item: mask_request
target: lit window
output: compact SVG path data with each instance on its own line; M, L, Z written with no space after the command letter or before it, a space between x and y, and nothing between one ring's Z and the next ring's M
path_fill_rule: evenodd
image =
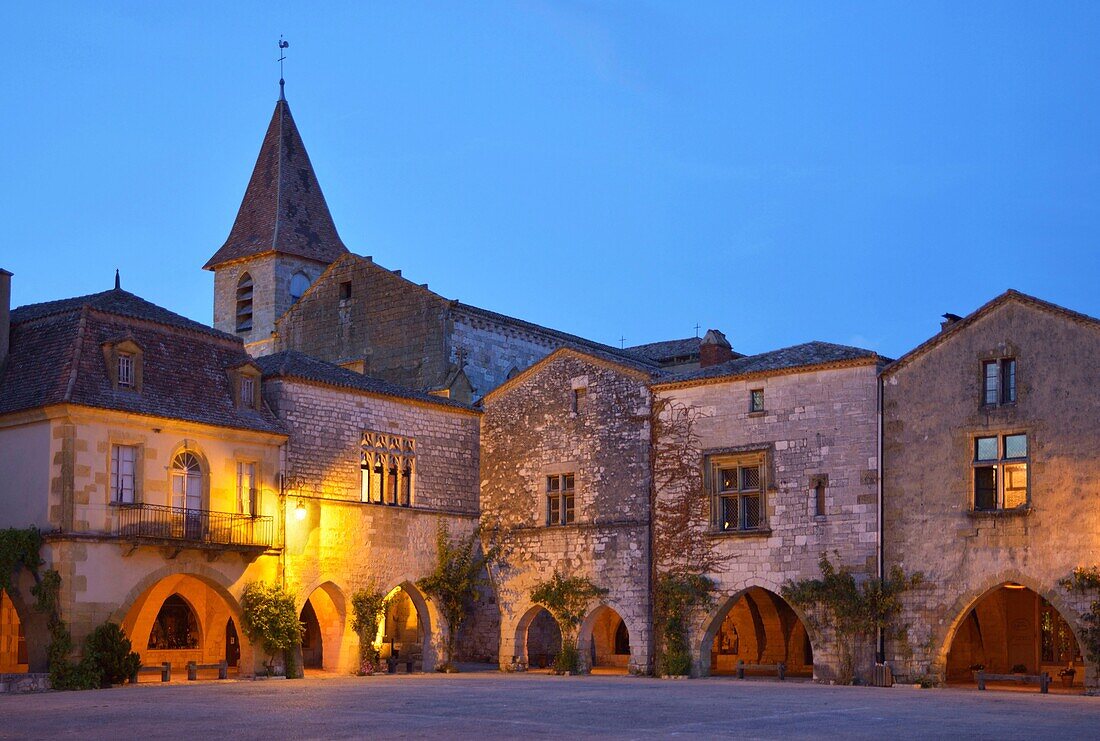
M1017 397L1016 378L1016 361L1013 357L997 360L983 362L983 404L987 405L1010 404L1015 402Z
M241 333L251 331L253 326L253 299L254 287L252 277L247 273L242 274L238 282L236 294L236 332Z
M135 384L135 361L133 353L118 353L118 384L120 387L133 388Z
M755 389L750 392L750 413L759 412L764 412L764 389Z
M547 526L572 524L575 520L575 475L571 473L553 475L546 477L547 511Z
M414 490L415 464L415 439L391 434L366 431L362 434L360 455L361 461L361 485L360 500L366 503L385 504L393 506L411 507Z
M131 504L135 502L135 492L137 447L128 445L112 445L111 452L111 469L110 473L111 501L118 504Z
M172 506L177 509L202 510L204 484L202 467L197 456L193 452L183 451L176 455L171 464L170 471Z
M979 437L974 440L974 495L973 506L976 511L1010 510L1024 508L1028 505L1028 443L1026 433L1008 435Z
M711 461L713 513L715 528L720 531L751 531L766 528L764 493L765 488L764 461L761 453L749 456L716 458Z
M254 516L258 515L258 502L256 482L256 464L251 462L237 462L237 498L238 512Z

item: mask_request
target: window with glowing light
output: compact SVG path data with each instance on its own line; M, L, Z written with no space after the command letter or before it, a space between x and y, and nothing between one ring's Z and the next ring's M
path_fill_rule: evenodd
M1027 509L1029 502L1028 467L1028 438L1025 432L1005 435L975 437L974 442L973 479L973 510L978 511L998 511Z
M709 472L712 495L712 526L719 532L735 532L766 530L765 503L766 477L763 452L737 456L716 456L711 458Z
M546 481L547 503L547 526L572 524L575 520L575 473L565 473L547 476Z
M365 503L381 504L393 506L409 507L413 504L414 490L416 448L414 439L394 434L364 431L361 440L361 501Z

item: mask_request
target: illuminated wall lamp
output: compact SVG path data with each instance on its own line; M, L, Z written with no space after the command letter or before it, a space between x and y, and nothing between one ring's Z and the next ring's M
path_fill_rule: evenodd
M306 517L307 512L304 500L298 499L297 503L295 507L294 512L295 518L299 521L303 521Z

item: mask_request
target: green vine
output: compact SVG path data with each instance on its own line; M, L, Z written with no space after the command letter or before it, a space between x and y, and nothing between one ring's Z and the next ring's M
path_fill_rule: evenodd
M691 613L699 607L709 607L712 603L715 586L713 581L704 575L691 573L663 573L658 575L655 588L654 603L659 654L657 664L658 672L666 676L678 676L689 675L691 668L691 655L688 643L688 626Z
M281 652L285 662L285 676L289 678L297 676L293 652L301 643L303 626L299 619L293 597L280 585L254 581L245 586L241 598L243 632L250 642L260 645L269 658L265 664L269 677L274 671L275 656Z
M1091 601L1088 612L1084 614L1079 625L1079 631L1088 660L1096 666L1100 665L1100 566L1075 568L1070 577L1060 580L1059 584L1064 588L1073 593L1084 594L1093 594L1096 598Z
M908 577L900 567L894 566L885 580L873 578L858 583L848 567L837 568L831 563L826 554L822 554L819 562L822 578L786 582L781 590L782 596L794 605L807 611L810 620L817 627L827 627L833 629L839 656L838 681L845 684L853 682L855 671L854 650L859 643L872 641L879 630L890 632L894 622L901 609L901 594L923 582L923 575L918 572Z
M378 629L379 620L384 614L389 602L385 594L372 582L365 588L357 590L352 596L353 621L352 626L359 638L359 671L361 675L373 674L379 663L380 655L374 643Z
M42 562L39 555L42 543L41 533L35 528L18 529L14 528L0 529L0 588L12 595L16 592L15 579L18 572L25 567L37 579L38 569Z
M577 647L577 631L591 600L607 594L608 590L597 586L585 577L566 577L556 570L549 580L536 584L529 593L532 601L545 607L557 621L562 635L561 646L553 668L559 673L577 673L579 669L579 653Z

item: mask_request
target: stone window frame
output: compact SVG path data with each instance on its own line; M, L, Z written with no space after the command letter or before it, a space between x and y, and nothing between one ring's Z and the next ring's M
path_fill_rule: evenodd
M759 388L753 388L749 390L748 414L752 415L762 415L766 412L765 403L765 389L761 387Z
M104 343L101 347L103 352L109 379L113 390L141 393L143 386L143 349L132 337L126 337L121 339ZM120 368L124 357L131 358L132 383L123 383L120 377Z
M777 491L774 482L774 452L770 446L746 446L737 448L711 451L704 453L704 482L710 504L710 516L709 529L712 534L727 536L738 536L766 534L771 532L768 510L772 494ZM742 500L753 496L754 491L759 500L759 523L753 527L744 527ZM736 527L723 527L723 500L737 497L738 510ZM742 469L751 469L754 462L759 472L759 486L753 489L741 488ZM721 490L721 472L737 468L738 490Z
M251 409L259 411L262 407L262 373L258 366L250 362L247 362L230 369L230 377L233 395L233 402L236 407L244 409ZM248 381L251 381L251 393L248 392Z
M415 506L417 469L416 463L417 451L415 438L389 433L370 430L363 430L360 436L360 503L408 508Z
M969 437L970 477L970 485L968 493L969 513L976 516L1021 515L1027 514L1031 511L1032 499L1032 489L1031 452L1033 443L1029 431L1021 429L993 430L982 430L973 432ZM1024 487L1024 500L1021 504L1008 508L1004 507L1005 501L1004 487L1006 476L1005 472L1008 467L1017 467L1022 465L1026 479ZM981 469L993 469L995 478L994 507L978 507L978 476ZM1026 454L1021 457L1006 457L1006 437L1025 436ZM979 458L978 441L982 439L996 439L997 449L996 458Z
M238 277L234 292L234 319L233 324L236 334L245 334L254 330L254 315L255 281L249 271L245 270Z
M576 524L577 475L574 469L556 472L548 472L543 475L545 500L545 526L550 527L564 527ZM556 510L558 519L553 518ZM566 487L567 482L571 485Z
M288 294L293 304L302 298L312 285L313 281L305 270L300 269L293 272L287 284L288 288ZM305 280L305 288L297 295L295 295L295 280L300 277Z
M823 519L827 517L827 505L826 498L829 485L829 478L828 474L812 474L809 479L809 488L813 495L813 517L816 519Z
M570 410L571 414L579 416L584 415L591 402L590 384L587 374L570 379L570 384L571 391L570 400Z
M261 504L261 466L259 461L253 458L245 457L238 457L235 461L235 479L234 486L236 510L238 514L245 514L258 518ZM242 481L242 466L252 466L252 485L248 493L247 502L248 506L247 511L242 505L245 501L242 497L241 485Z
M1008 353L1000 355L986 357L981 360L981 406L986 408L1009 407L1016 404L1019 396L1019 363L1015 353ZM995 370L991 376L990 369ZM992 402L990 398L991 393L993 397Z
M200 510L209 510L211 498L211 469L208 459L199 447L191 440L183 440L171 453L165 470L167 475L167 505L176 509L175 496L173 489L174 479L178 477L175 465L176 459L185 454L189 454L195 458L198 464L201 484L201 497ZM185 485L183 492L183 507L186 508L187 494Z
M111 506L123 506L141 504L143 500L144 488L144 464L145 456L144 443L134 438L111 435L108 440L106 460L107 480L107 503ZM115 468L115 448L130 448L134 450L133 476L133 488L132 501L127 502L116 499Z

